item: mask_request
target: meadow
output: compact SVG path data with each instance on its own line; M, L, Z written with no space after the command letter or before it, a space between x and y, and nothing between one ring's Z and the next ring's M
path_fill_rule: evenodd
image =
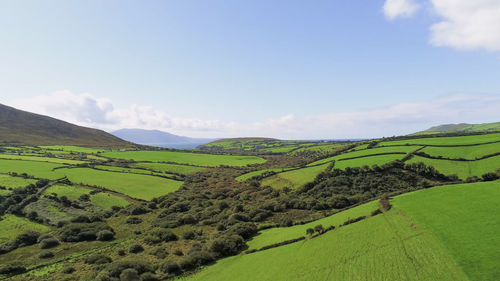
M461 158L471 160L475 160L482 157L500 152L500 142L496 143L471 146L453 147L426 147L420 151L423 152L431 156L436 157L440 156L444 158L457 159Z
M134 151L118 152L114 151L110 152L101 153L102 156L119 159L132 160L142 162L142 161L165 162L170 162L182 164L188 164L197 166L216 167L221 165L232 166L243 166L255 164L261 164L266 162L265 159L255 156L218 155L185 152L163 151Z
M100 170L102 170L118 172L127 173L138 174L155 175L166 176L169 174L153 172L148 170L142 169L128 168L124 167L110 166L101 165L97 165L93 167Z
M57 194L58 197L65 196L72 200L77 200L80 196L85 194L89 194L93 189L78 186L58 185L54 185L45 190L44 194ZM90 195L90 202L95 205L107 209L111 209L111 207L116 206L124 207L130 203L122 197L104 192L98 192L100 193Z
M371 156L352 159L336 161L334 165L334 169L339 169L343 170L348 167L354 168L355 167L359 167L366 166L371 167L374 165L382 166L383 165L392 162L396 160L401 160L406 155L402 154L387 154L385 155L377 155Z
M498 235L500 228L500 206L499 202L500 194L500 181L443 186L414 192L395 197L391 202L395 208L402 211L406 216L410 216L419 227L433 233L444 245L471 280L492 281L497 280L500 275L500 268L497 264L500 260L500 252L497 248L500 244L500 235Z
M426 280L455 281L468 279L438 239L431 233L422 229L412 227L412 222L410 218L400 215L395 211L390 211L382 215L368 218L360 222L348 225L326 233L318 237L259 252L227 258L219 261L214 265L201 270L200 272L182 279L186 281L255 280L289 281L332 280L354 281L365 280L375 281L396 280L413 280L417 281Z
M85 161L74 160L61 158L49 157L28 156L24 155L8 154L0 154L0 159L8 159L19 160L36 161L53 163L60 164L66 164L75 165L85 163Z
M274 173L284 172L294 168L273 168L269 169L265 169L251 172L247 173L244 174L235 178L237 181L242 182L247 180L253 177L261 175L268 172L276 172Z
M44 149L51 150L56 150L68 152L84 153L89 154L96 154L107 151L106 149L93 148L77 146L65 145L53 145L51 146L41 146L39 147Z
M306 230L309 228L313 228L317 225L321 225L325 228L332 226L337 227L349 219L356 218L362 216L369 216L374 211L380 207L378 200L376 200L343 211L321 219L309 223L287 227L282 227L267 229L259 232L259 234L247 243L250 249L259 249L266 246L301 237L306 236Z
M304 168L289 171L281 173L265 178L261 182L262 186L270 186L274 188L279 189L286 187L293 189L299 188L305 184L314 180L319 173L323 172L327 168L329 164L326 164Z
M20 177L14 177L9 175L1 174L0 175L0 186L3 186L7 188L14 188L25 187L29 185L29 184L33 184L37 181L33 179L27 179Z
M493 133L495 134L472 135L466 136L444 137L421 138L404 140L390 141L384 141L379 143L378 146L404 145L426 145L447 146L466 145L483 144L491 142L500 142L500 133Z
M17 236L28 230L32 230L42 232L47 232L53 229L51 227L33 222L25 218L15 216L13 215L7 214L1 217L0 224L0 244L5 242L11 240Z
M62 165L52 163L31 161L15 160L10 160L0 159L0 173L4 173L15 172L19 174L24 173L39 178L52 179L50 180L61 178L65 176L61 173L59 169L53 171L54 168L61 167Z
M431 159L423 157L418 156L414 156L405 163L409 164L413 163L422 162L428 166L432 166L436 169L441 173L445 175L451 175L456 174L460 179L464 180L470 177L474 176L481 177L484 173L495 172L500 168L500 156L497 156L475 161L456 161L440 159Z
M154 170L158 172L169 173L179 174L183 175L187 175L191 174L205 170L205 168L186 165L185 165L162 163L161 163L139 162L141 163L137 163L133 164L134 167L138 167L143 168Z

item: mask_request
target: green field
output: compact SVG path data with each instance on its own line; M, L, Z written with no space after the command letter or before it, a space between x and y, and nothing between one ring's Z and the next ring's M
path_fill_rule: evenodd
M129 168L113 166L96 165L95 168L97 169L110 171L127 173L140 174L152 175L156 175L167 176L167 174L154 172L142 169Z
M16 188L28 186L29 184L33 184L37 182L37 180L31 179L25 179L21 177L15 177L3 174L0 174L0 186L3 186L7 188Z
M19 174L24 173L39 178L52 179L56 179L64 177L64 175L60 169L53 171L51 171L55 168L63 166L53 163L30 161L14 160L10 160L0 159L0 173L15 172Z
M496 172L500 167L500 156L497 156L475 161L457 161L437 159L431 159L418 156L415 156L406 162L407 164L413 163L422 162L429 166L432 166L440 172L445 175L450 175L455 174L461 179L467 179L468 177L475 176L481 177L484 174L490 172Z
M499 249L500 243L500 181L488 182L437 187L426 190L418 191L396 197L391 201L395 208L402 210L404 214L413 218L417 225L433 233L442 243L472 280L482 281L499 280L500 274L500 253Z
M286 187L294 189L300 187L309 182L313 181L319 173L323 172L327 168L329 164L327 164L299 169L281 173L265 178L262 182L262 186L270 186L274 188L280 189Z
M44 191L44 194L51 194L55 193L58 197L65 196L72 200L77 200L81 195L88 194L92 189L77 186L59 185L54 185ZM113 206L119 206L123 207L129 204L129 202L121 197L103 192L101 192L96 194L90 195L90 202L100 207L109 209Z
M441 137L423 138L403 140L391 141L386 141L379 143L379 146L402 145L410 144L413 145L440 145L447 146L458 145L462 145L481 144L491 142L496 142L500 141L500 133L494 133L496 134L472 135L468 136L446 137Z
M205 170L205 168L185 165L172 164L164 163L153 163L144 162L140 163L137 163L133 165L136 167L140 167L154 170L158 172L168 173L172 173L184 175L188 175L191 174Z
M354 168L355 167L359 167L366 166L371 167L374 165L382 166L383 165L392 162L396 160L401 160L406 155L400 154L389 154L385 155L378 155L366 157L352 159L336 161L333 169L339 169L343 170L348 167Z
M301 225L297 225L290 227L285 227L273 228L261 231L257 236L247 243L250 249L259 249L266 246L301 237L306 236L306 230L320 224L325 228L333 225L337 227L349 219L356 218L362 216L369 216L371 212L379 208L379 202L377 200L371 202L337 213L331 216L320 219L313 222Z
M183 182L153 176L102 171L88 168L76 168L72 169L61 169L71 182L79 184L100 186L101 187L127 195L133 198L148 200L158 197L177 190L183 183Z
M13 239L17 236L23 233L28 230L32 230L42 232L47 232L51 230L51 227L36 223L24 218L13 216L15 215L10 215L6 214L8 215L4 215L0 221L0 244Z
M184 152L162 151L129 151L125 152L107 152L100 154L103 156L120 159L139 161L170 162L182 164L187 164L199 166L216 167L221 165L234 166L244 166L252 164L260 164L266 162L266 160L259 157L253 156L220 155L216 155Z
M231 280L248 281L252 280L267 281L300 281L323 280L361 281L412 280L416 281L429 280L451 281L468 280L464 273L438 239L430 232L417 228L412 227L412 222L408 217L400 215L395 211L389 211L388 213L369 218L360 222L337 229L315 238L251 254L237 256L218 261L215 265L207 267L200 272L182 279L188 281L210 281Z
M286 171L292 169L290 168L273 168L269 169L265 169L246 173L240 176L235 178L237 181L242 182L253 177L261 175L264 173L269 172L277 172L275 173Z
M316 165L331 162L334 160L338 160L342 159L359 157L378 154L387 153L409 153L414 151L420 148L420 146L401 146L399 147L383 147L368 149L360 150L356 150L352 152L345 153L335 156L319 160L309 164L308 166Z
M486 144L473 146L451 147L427 147L422 150L421 151L435 157L441 156L445 158L457 159L460 158L472 160L496 153L500 153L500 142L498 143Z
M12 159L19 160L36 161L53 163L62 164L66 164L75 165L85 163L85 161L74 160L68 159L49 157L43 157L31 156L12 154L0 154L0 159Z
M95 154L106 151L105 149L94 148L82 147L78 146L60 145L54 145L52 146L40 146L41 148L49 150L60 150L69 152L73 152L91 154Z
M339 143L336 143L332 144L322 144L308 147L304 147L297 149L290 153L293 155L299 155L302 153L306 152L310 152L322 154L328 154L333 153L345 147L346 145L347 144Z

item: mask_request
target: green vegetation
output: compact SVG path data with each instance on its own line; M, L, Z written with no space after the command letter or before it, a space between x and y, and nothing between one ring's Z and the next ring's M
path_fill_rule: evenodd
M436 280L445 281L468 280L465 275L435 236L430 232L417 228L411 227L412 221L407 217L400 215L395 211L390 211L385 214L376 216L329 232L316 238L298 242L276 248L250 254L232 257L222 260L198 273L183 279L187 281L201 280L205 281L218 280L271 280L275 281L304 280L373 280Z
M449 124L436 126L422 132L416 133L416 135L421 134L430 134L456 132L491 132L500 131L500 121L495 123L473 124L459 123L461 124Z
M127 168L123 167L111 166L97 165L93 167L100 170L105 170L110 171L127 173L140 174L153 175L157 175L166 176L166 175L162 173L158 173L142 169Z
M474 135L466 136L440 137L415 138L404 140L388 141L384 141L379 144L379 146L404 145L425 145L448 146L469 145L482 144L492 142L500 142L500 133L495 133L493 134Z
M83 153L90 154L96 154L107 151L105 149L93 148L77 146L65 145L54 145L50 146L40 146L41 148L51 150L59 150L69 152Z
M148 200L167 194L176 190L183 184L182 182L153 176L135 174L119 173L95 170L88 168L75 168L71 169L64 169L64 173L71 182L75 183L101 187L127 195L133 198Z
M418 191L395 197L392 201L394 207L403 211L405 215L409 216L414 220L418 227L431 232L437 237L467 274L471 280L491 281L497 280L500 275L498 264L500 260L500 252L497 247L500 243L500 238L498 234L500 227L500 206L498 198L500 198L500 181L488 182L437 187L427 190Z
M423 152L433 157L439 157L455 159L463 159L474 160L485 156L494 154L500 152L500 142L496 143L471 146L453 147L426 147L420 151Z
M172 164L164 163L155 163L144 162L140 163L133 164L135 165L133 166L137 167L145 168L153 170L160 172L187 175L191 174L205 170L205 168L185 165Z
M235 178L237 181L242 182L253 177L259 176L264 174L267 173L271 173L269 172L275 173L284 172L291 169L292 168L274 168L272 169L267 169L255 171L247 173Z
M32 184L36 183L36 180L31 179L27 179L20 177L15 177L8 175L0 174L0 186L2 186L8 188L15 188L24 187L30 184Z
M68 159L59 158L51 157L47 157L27 156L22 155L4 154L0 154L0 159L11 159L20 160L37 161L53 163L62 164L66 164L75 165L85 163L85 161L74 160Z
M481 177L484 173L495 172L499 169L500 165L500 156L497 156L475 161L457 161L438 159L431 159L418 156L415 156L406 162L409 163L414 163L421 162L429 166L433 166L435 168L443 174L447 175L451 175L456 174L460 179L464 180L470 177L474 176Z
M262 182L262 186L271 186L274 188L280 189L286 187L294 189L300 187L309 182L312 182L319 173L323 172L327 168L329 164L325 164L316 166L298 169L277 174L270 177L265 178Z
M12 239L28 230L32 230L42 232L49 232L52 228L47 226L30 221L24 218L11 215L4 215L0 221L0 243L2 243Z
M60 173L60 170L52 170L62 166L60 165L51 163L30 161L16 160L8 160L0 159L0 173L9 173L14 172L20 174L25 173L32 176L39 178L52 179L56 179L64 177L63 173Z
M127 151L125 152L107 152L100 154L103 156L120 159L139 161L169 162L183 164L188 164L198 166L215 167L223 165L230 166L244 166L254 164L260 164L266 162L266 160L259 157L253 156L216 155L184 152L164 151Z
M333 169L344 169L348 167L352 168L357 167L361 167L366 166L370 167L374 165L378 165L381 166L388 163L392 162L396 160L400 160L406 155L400 154L388 154L384 155L378 155L366 157L352 159L336 161Z
M358 206L312 222L305 224L288 227L273 228L261 231L258 235L248 242L249 249L259 249L266 246L301 237L306 235L306 230L309 228L313 228L317 225L321 225L326 228L333 226L337 227L350 219L362 216L368 216L375 210L379 208L379 202L377 200Z
M45 190L44 194L51 195L55 193L58 197L65 196L72 200L76 200L80 198L80 196L90 193L93 189L86 188L77 186L59 185L54 185L49 188ZM95 194L90 194L90 202L94 204L103 208L109 209L114 206L124 207L130 203L123 198L115 195L104 192L100 192Z

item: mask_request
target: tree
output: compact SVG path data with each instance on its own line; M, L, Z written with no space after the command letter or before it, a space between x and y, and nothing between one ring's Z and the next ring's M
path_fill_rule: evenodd
M314 230L320 234L324 232L324 228L320 223L318 226L317 224L314 228Z
M309 228L306 230L306 234L312 236L314 234L315 230L313 228Z

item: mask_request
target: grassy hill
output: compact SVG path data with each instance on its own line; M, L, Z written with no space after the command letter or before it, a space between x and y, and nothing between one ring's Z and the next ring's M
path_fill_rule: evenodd
M500 122L496 122L494 123L472 124L463 123L457 124L447 124L443 125L435 126L423 131L416 133L416 135L421 134L447 133L458 132L464 132L468 133L479 132L496 132L500 131Z
M19 110L11 107L0 104L0 144L47 145L74 145L104 147L130 147L134 144L125 141L103 131L79 126L50 117Z

